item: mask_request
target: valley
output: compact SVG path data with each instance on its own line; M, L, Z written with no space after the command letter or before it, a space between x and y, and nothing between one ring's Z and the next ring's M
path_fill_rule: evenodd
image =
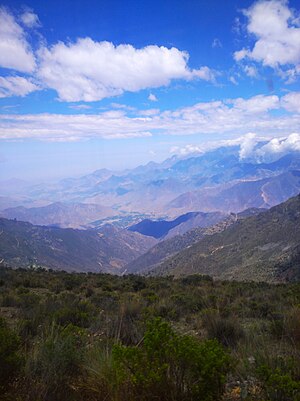
M2 266L22 267L39 266L49 269L89 272L106 272L121 275L130 273L168 275L209 274L214 278L278 282L299 279L299 251L300 243L299 220L300 166L300 152L290 152L267 163L240 159L238 146L230 146L184 157L175 156L161 163L151 163L129 170L116 172L104 169L78 178L65 179L55 183L30 186L18 183L18 196L26 200L26 205L15 206L19 199L13 197L11 181L4 191L2 199L13 204L10 208L2 206L0 213L1 232L0 257ZM35 206L40 201L44 206ZM258 149L265 144L257 144Z

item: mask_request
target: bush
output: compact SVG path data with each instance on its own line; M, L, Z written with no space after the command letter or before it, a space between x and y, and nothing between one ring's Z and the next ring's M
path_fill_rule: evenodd
M10 329L7 326L4 320L0 318L0 389L6 387L13 378L17 376L19 369L21 365L21 358L19 354L20 340L18 336Z
M273 401L300 401L300 381L292 377L290 373L286 372L282 372L280 368L273 369L266 365L262 365L256 370L259 376L263 383L268 400Z
M73 392L72 383L80 372L80 368L83 357L83 349L82 344L83 338L83 334L82 330L76 327L70 325L64 328L52 326L49 333L38 343L32 357L28 362L27 367L27 376L34 385L32 389L31 399L36 399L46 401L71 401Z
M125 399L145 401L151 400L194 401L215 401L221 398L226 373L229 369L229 358L227 354L217 342L213 340L201 342L190 336L180 336L173 331L169 324L158 318L150 322L144 337L143 344L139 347L115 346L113 350L113 360L118 380L119 390Z
M300 345L300 306L294 306L290 311L288 315L285 323L285 327L287 336L291 339L293 343Z
M243 330L238 321L232 318L223 318L219 316L214 310L209 310L204 313L202 318L203 324L208 334L209 338L213 338L217 339L220 343L224 345L233 347L237 345L238 341L243 338L244 334Z

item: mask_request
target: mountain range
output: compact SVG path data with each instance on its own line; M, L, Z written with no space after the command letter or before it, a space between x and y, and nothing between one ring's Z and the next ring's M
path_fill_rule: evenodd
M125 229L117 228L108 224L99 229L74 230L76 229L38 226L28 223L0 218L0 265L17 267L40 266L47 268L71 271L96 272L107 272L117 274L137 273L141 274L172 275L207 274L219 279L249 280L256 281L272 281L276 282L300 279L300 194L268 210L250 209L238 214L230 214L216 224L205 227L193 229L169 239L161 240Z
M22 219L37 224L55 224L65 227L99 227L109 222L124 227L137 223L146 218L152 220L173 220L184 214L192 212L209 212L236 213L252 207L269 208L300 192L300 152L292 152L267 163L249 159L245 160L240 158L238 145L220 148L203 153L182 157L174 156L161 163L152 162L131 170L113 171L102 169L81 177L65 179L57 182L36 185L22 184L14 193L11 181L1 193L0 208L3 217ZM61 214L56 217L52 210L59 206L66 211L57 213L65 213L65 219ZM83 205L90 205L95 212L83 212ZM78 219L72 217L75 205L78 205ZM17 206L22 206L31 211L16 209ZM36 210L43 206L44 210ZM50 210L46 209L50 205Z
M264 162L249 158L242 160L239 146L229 146L182 157L174 156L161 163L152 162L134 169L121 171L99 170L85 176L32 185L27 182L11 180L3 182L0 197L0 264L21 267L40 265L48 268L72 271L100 271L121 274L127 273L184 275L193 273L208 274L221 279L281 281L299 279L299 204L300 180L300 151L274 156L272 161Z

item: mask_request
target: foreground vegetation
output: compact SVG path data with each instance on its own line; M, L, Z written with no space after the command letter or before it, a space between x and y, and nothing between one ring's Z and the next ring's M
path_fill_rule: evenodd
M180 279L168 277L111 276L107 275L0 269L0 400L29 401L213 401L221 400L290 401L300 400L300 284L287 284L245 283L214 281L207 276L190 276Z

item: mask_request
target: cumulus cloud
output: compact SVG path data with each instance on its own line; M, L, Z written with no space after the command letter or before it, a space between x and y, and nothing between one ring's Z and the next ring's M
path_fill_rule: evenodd
M36 90L40 90L40 87L37 85L30 79L18 76L10 76L6 77L0 77L0 98L15 96L19 96L23 97Z
M300 133L291 133L288 137L284 138L274 138L267 143L256 151L257 155L261 161L270 161L274 159L274 157L277 158L291 152L300 151Z
M209 82L215 83L216 81L216 72L206 66L204 66L200 68L201 69L191 71L190 79L196 77Z
M38 75L45 85L57 91L60 101L95 101L121 94L125 91L134 92L144 89L169 85L171 80L178 79L190 80L197 78L212 82L215 78L214 73L207 67L202 67L197 70L188 68L188 53L174 48L161 47L154 45L138 49L130 45L115 45L109 42L96 42L89 38L82 38L73 43L66 43L60 42L49 48L44 47L39 50L39 64Z
M239 156L240 160L246 159L253 156L253 152L255 148L257 142L256 138L256 134L252 133L247 133L249 134L246 134L241 143L240 147Z
M25 33L21 26L16 21L12 15L3 7L0 10L0 66L6 68L13 69L22 72L30 73L34 71L35 67L35 58L31 48L26 39Z
M249 99L240 98L227 100L234 105L235 109L243 111L249 114L258 114L267 112L267 111L276 109L280 107L280 102L278 96L274 95L270 96L261 95L257 95Z
M170 48L162 46L150 45L139 49L129 44L123 44L116 46L112 43L104 41L98 42L88 37L80 38L73 42L65 42L61 41L49 47L45 43L41 45L38 51L34 53L27 39L29 30L40 25L38 16L32 10L27 10L16 19L8 10L2 7L0 11L0 67L7 68L26 73L31 73L35 80L39 80L44 88L55 89L60 101L74 102L83 101L88 102L101 100L105 98L120 95L127 91L132 92L169 85L172 80L180 79L187 80L199 79L207 81L215 82L216 72L205 66L193 70L188 66L189 54L174 47ZM150 94L150 100L155 101L155 96Z
M293 83L297 80L300 75L300 64L296 66L285 70L284 71L281 69L278 70L279 75L284 79L286 79L286 83L289 84Z
M255 134L251 133L246 135L243 141L241 142L239 155L241 160L247 159L248 160L254 160L257 162L270 162L279 158L289 153L294 152L300 152L300 133L293 133L285 137L277 138L273 138L265 143L265 142L260 143L258 138Z
M245 57L249 55L249 51L245 49L244 49L234 52L234 58L236 61L240 61L245 58Z
M158 134L162 135L227 134L234 138L254 131L257 135L282 136L298 130L300 125L300 113L294 112L285 112L283 105L286 109L291 108L296 100L291 98L259 95L248 99L239 98L222 101L204 102L172 111L168 110L162 111L155 109L146 110L142 112L129 110L122 108L102 112L98 114L54 115L49 114L27 115L3 115L0 124L0 138L5 139L32 138L44 140L53 140L72 137L81 140L97 137L108 138L120 138L146 136ZM280 113L273 114L273 110L279 110Z
M300 92L291 92L281 98L281 104L283 108L290 112L295 112L300 113Z
M287 4L286 0L270 0L266 1L259 1L243 12L248 20L247 27L248 33L256 37L255 43L252 49L242 49L234 53L235 60L238 61L247 58L260 62L265 66L269 66L274 68L287 65L299 65L300 61L300 36L299 19L294 11Z
M38 16L30 10L28 10L24 12L20 17L21 20L24 25L29 28L35 28L40 26L40 22Z

